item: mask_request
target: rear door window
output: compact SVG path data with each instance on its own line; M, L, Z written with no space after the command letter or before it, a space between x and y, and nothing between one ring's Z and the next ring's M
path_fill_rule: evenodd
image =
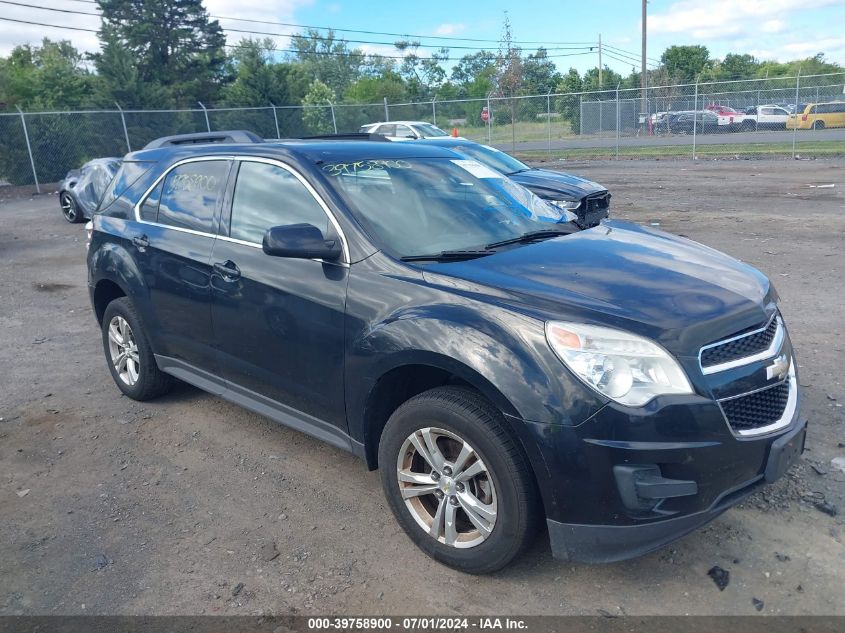
M417 137L413 132L410 127L403 125L396 125L395 136L402 138L409 137Z
M186 163L175 168L168 173L163 183L156 222L165 225L208 233L214 233L214 218L224 187L229 166L229 162L225 160L211 160Z

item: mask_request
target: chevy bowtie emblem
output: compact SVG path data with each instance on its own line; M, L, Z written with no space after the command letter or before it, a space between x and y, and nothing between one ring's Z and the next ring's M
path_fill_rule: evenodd
M778 356L771 365L766 368L766 375L768 381L775 377L779 380L785 379L788 374L790 367L790 360L787 355Z

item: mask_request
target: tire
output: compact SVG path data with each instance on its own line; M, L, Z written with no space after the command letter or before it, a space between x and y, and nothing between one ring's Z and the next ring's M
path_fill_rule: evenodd
M415 396L403 404L392 414L383 431L379 446L379 462L382 484L392 512L409 537L427 554L442 564L470 574L492 573L508 565L532 540L540 519L538 491L525 454L508 432L502 414L477 392L461 387L439 387ZM468 456L459 468L460 457L465 450ZM437 537L431 534L435 520ZM430 451L431 440L438 451ZM400 471L406 475L400 484ZM438 522L438 513L445 518Z
M747 120L741 124L740 130L747 132L754 131L758 127L753 121Z
M823 130L825 127L824 121L817 120L813 122L812 129L815 130Z
M84 216L72 195L66 191L60 193L59 199L63 217L68 222L73 224L81 222L84 220Z
M157 365L150 345L133 304L126 296L110 302L104 313L102 324L102 339L107 362L112 376L119 389L127 396L135 400L142 401L151 400L169 391L173 383L172 377L160 371Z

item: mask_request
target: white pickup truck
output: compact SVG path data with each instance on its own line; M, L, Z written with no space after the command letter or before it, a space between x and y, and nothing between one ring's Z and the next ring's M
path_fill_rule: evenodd
M759 129L785 129L789 114L788 110L776 105L760 105L747 108L745 116L740 125L740 129L745 131Z

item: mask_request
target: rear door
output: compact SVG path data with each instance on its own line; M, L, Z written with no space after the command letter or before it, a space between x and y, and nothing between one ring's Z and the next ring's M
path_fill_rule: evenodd
M164 357L160 364L169 368L184 369L184 364L211 373L216 371L213 333L211 327L210 260L222 206L223 193L231 163L227 158L211 157L180 162L160 178L137 207L139 217L138 230L131 243L148 289L150 312L158 343L157 353ZM207 385L213 392L219 390Z
M325 423L346 431L343 383L345 302L349 267L347 263L266 256L261 245L264 234L270 227L301 223L313 224L327 236L339 234L324 204L301 176L290 167L272 160L243 158L236 167L228 214L224 215L220 235L213 246L211 287L212 297L212 318L222 372L233 391L287 414L303 413L312 417L310 424L319 427Z

